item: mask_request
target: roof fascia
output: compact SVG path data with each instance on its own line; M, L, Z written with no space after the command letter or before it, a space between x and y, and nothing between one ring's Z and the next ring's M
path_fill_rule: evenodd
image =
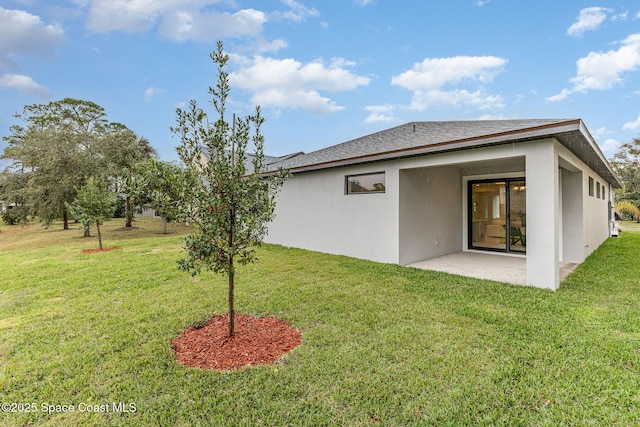
M547 136L552 138L555 133L575 131L580 129L581 120L577 119L564 122L513 131L449 141L404 149L395 150L367 155L318 163L288 169L293 173L303 172L336 167L347 166L361 163L395 159L407 157L473 148L542 138Z
M600 160L617 183L617 188L622 188L622 184L619 179L617 175L613 170L610 164L602 152L599 146L591 135L587 128L585 124L580 119L580 131L592 149L596 154Z

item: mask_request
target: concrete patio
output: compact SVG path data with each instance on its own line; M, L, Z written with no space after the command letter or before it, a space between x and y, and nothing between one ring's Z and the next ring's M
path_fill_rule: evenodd
M411 264L409 266L421 269L439 271L463 276L497 281L520 285L526 285L526 258L523 256L517 256L472 252L459 252ZM560 283L577 267L577 264L567 263L560 263Z

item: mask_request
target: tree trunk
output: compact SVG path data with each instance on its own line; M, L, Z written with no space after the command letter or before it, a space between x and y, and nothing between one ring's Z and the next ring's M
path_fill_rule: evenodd
M125 202L125 212L126 222L125 227L132 227L133 213L132 214L131 203L131 197L127 195Z
M233 211L232 209L231 221L231 225L228 236L228 247L229 251L228 256L228 306L229 328L228 336L230 337L234 335L235 318L234 307L234 278L235 274L234 265L234 234L233 236L234 220Z
M96 223L96 227L98 236L99 244L99 249L102 250L103 248L101 234L100 227L99 223Z
M88 238L86 237L91 237L90 232L90 226L88 225L84 225L84 233L83 237Z
M234 305L234 278L235 274L233 262L233 257L229 255L229 274L228 281L229 279L228 288L228 309L229 325L229 329L228 336L230 337L234 335L234 331L235 327L234 323L235 318Z
M63 228L64 230L68 230L69 229L68 218L68 213L66 207L64 207L63 210Z
M166 217L162 217L163 219L163 234L168 234L167 229L167 224L168 222Z

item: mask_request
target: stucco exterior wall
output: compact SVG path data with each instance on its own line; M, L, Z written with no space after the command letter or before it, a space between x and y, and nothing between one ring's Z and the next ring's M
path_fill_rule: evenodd
M404 265L431 258L461 251L462 247L462 219L459 214L462 208L462 201L460 168L455 166L446 167L419 168L400 171L399 189L400 231L399 239L400 249L399 264Z
M381 262L398 263L398 178L397 169L390 167L387 162L350 167L332 169L296 174L286 181L276 200L276 218L269 226L269 232L265 242L329 253L346 255ZM345 175L380 172L385 172L386 193L358 194L345 195Z
M564 192L563 197L563 205L569 212L565 210L562 220L565 229L563 240L582 234L581 251L574 247L575 254L571 257L563 257L563 261L570 262L581 262L603 243L610 235L609 212L609 201L612 196L610 187L600 175L589 167L561 144L556 143L556 149L561 160L561 164L565 162L576 168L580 173L573 179L580 179L580 194L571 195ZM589 178L594 179L594 196L589 196ZM571 204L581 202L582 222L578 214L580 210ZM597 197L597 183L600 183L600 197ZM573 191L578 191L578 185L573 185ZM604 187L605 192L604 199L602 193ZM576 212L575 218L571 213ZM581 233L577 228L581 226Z
M561 224L560 246L561 250L560 255L560 261L571 263L581 263L585 259L584 216L584 202L585 194L583 182L583 171L574 167L573 165L567 165L559 170L560 176Z
M533 144L529 143L526 155L526 180L527 228L526 283L533 286L552 289L557 289L559 285L559 227L560 201L558 159L554 140L537 141Z

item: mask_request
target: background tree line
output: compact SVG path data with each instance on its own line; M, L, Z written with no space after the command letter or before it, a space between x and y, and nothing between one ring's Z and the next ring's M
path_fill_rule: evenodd
M59 101L25 106L21 114L14 115L21 123L10 128L10 134L2 138L9 144L0 157L13 161L11 165L0 173L0 198L9 208L3 214L3 222L11 224L24 223L37 220L48 226L55 220L62 220L64 230L68 229L70 216L84 223L86 236L91 219L80 213L92 211L86 207L82 208L77 202L92 200L84 190L88 183L94 199L112 198L112 203L103 204L103 217L106 208L112 218L117 210L126 220L124 225L131 228L134 211L147 207L157 208L166 220L171 220L169 195L160 196L159 192L169 187L163 180L179 180L180 167L157 160L156 152L146 138L137 135L123 124L109 121L104 109L93 102L68 98Z

